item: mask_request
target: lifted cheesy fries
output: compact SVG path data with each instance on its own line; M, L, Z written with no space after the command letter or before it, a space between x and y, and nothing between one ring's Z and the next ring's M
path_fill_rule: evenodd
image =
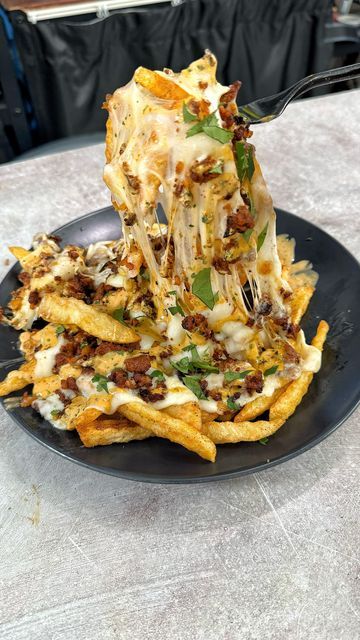
M10 249L23 268L18 278L23 285L15 292L2 320L20 330L20 344L26 362L0 382L0 396L33 385L21 398L21 406L31 406L58 429L76 429L85 447L158 437L169 439L213 462L216 456L216 444L261 440L273 434L295 410L321 365L321 352L329 326L322 320L311 344L307 344L299 324L313 294L317 277L308 261L294 263L294 241L285 236L276 236L276 215L251 143L249 127L238 114L235 100L240 82L225 88L216 81L216 58L209 52L178 74L166 69L161 72L138 68L129 84L107 97L105 107L108 111L104 179L112 194L112 202L122 221L123 239L96 243L86 248L60 245L59 237L36 235L31 252L15 246ZM166 224L159 222L159 205L165 214Z

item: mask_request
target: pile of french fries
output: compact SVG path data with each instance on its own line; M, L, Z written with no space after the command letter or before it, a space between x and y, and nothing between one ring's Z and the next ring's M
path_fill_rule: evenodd
M206 361L198 371L193 361L192 387L172 357L184 351L188 354L206 345L208 340L195 329L184 333L184 340L166 354L169 342L165 327L176 315L182 328L185 315L195 316L224 303L238 299L231 287L235 281L240 291L247 282L252 269L246 270L241 261L243 254L245 267L255 257L257 292L264 281L268 291L269 274L273 274L277 290L285 293L282 311L297 330L316 287L308 263L293 264L293 251L288 240L275 235L275 214L258 164L246 140L232 147L233 130L220 127L220 119L209 113L209 102L205 97L208 84L216 86L214 57L208 53L181 74L181 82L172 74L154 72L140 67L133 77L145 104L142 113L161 111L162 123L166 120L167 109L187 131L186 136L207 135L206 146L213 144L213 163L207 168L197 161L193 167L204 174L188 171L178 191L177 213L191 206L184 198L200 198L207 206L207 216L201 210L199 224L208 224L206 232L213 243L207 244L202 260L203 274L213 269L213 245L226 256L231 253L225 273L212 271L222 293L213 291L209 274L207 296L199 293L199 287L184 282L190 275L171 271L178 263L170 260L169 239L173 240L175 256L178 248L172 234L174 221L167 226L150 224L156 214L156 195L159 191L160 173L166 174L166 159L155 130L147 137L149 148L156 151L156 170L147 178L134 175L128 163L122 160L126 143L118 148L117 117L126 100L123 93L114 101L110 95L104 105L114 116L107 122L106 157L111 170L105 177L124 225L125 240L103 243L99 249L68 246L61 249L56 238L41 236L30 251L17 246L9 248L22 266L22 286L16 291L2 320L21 331L20 344L25 361L18 369L10 372L0 384L0 397L25 389L19 403L37 410L58 429L76 430L85 448L157 437L167 439L213 463L216 458L216 445L255 441L264 442L279 429L294 412L307 392L314 374L301 366L303 334L289 333L271 320L270 309L280 307L277 300L261 318L256 307L250 310L239 304L226 319L253 328L254 337L239 359L229 358L229 372L237 373L248 368L263 375L276 374L276 384L271 395L248 391L241 376L228 376L238 386L218 389L209 411L198 399L205 398L207 371L217 371L215 362ZM236 232L228 244L231 224L222 240L214 238L218 202L224 201L226 210L234 193L246 222L251 215L248 233ZM164 397L171 393L164 383L178 375L179 385L170 390L175 401L160 409L147 390L141 395L135 385L148 384L149 376L154 378L153 396ZM146 355L150 358L144 382L125 371L127 358ZM310 344L321 353L329 327L322 319ZM266 236L272 233L274 254L271 260L258 259ZM297 365L290 374L281 358L284 345L295 355ZM150 252L157 234L162 239L167 237L167 248L160 258ZM124 372L123 380L133 383L131 392L120 384L111 383L113 372ZM219 322L209 333L212 350L221 343ZM223 117L231 119L236 111L235 98L223 105ZM236 391L245 389L249 395L242 406L235 404ZM192 389L192 399L178 404L175 394L187 392ZM203 74L195 89L191 93L191 83L197 73ZM144 203L143 186L155 201ZM190 265L191 279L200 273L198 266ZM188 170L182 161L176 163L178 174ZM200 234L195 240L196 253L201 249ZM148 316L137 313L147 303ZM152 340L142 345L139 338L144 335ZM79 276L85 288L76 290ZM89 370L91 381L85 384L84 377ZM59 353L76 355L56 359ZM85 292L86 286L94 286L91 294ZM161 388L156 386L158 378L164 382ZM123 401L115 402L121 393Z

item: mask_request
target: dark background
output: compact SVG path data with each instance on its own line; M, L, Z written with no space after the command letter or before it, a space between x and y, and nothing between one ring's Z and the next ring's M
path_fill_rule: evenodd
M26 11L37 3L23 0L4 0L0 23L0 162L9 161L32 148L31 154L44 152L43 144L62 139L59 143L45 147L49 152L91 143L103 137L106 114L101 108L104 97L129 80L138 65L156 68L170 67L177 71L186 66L209 48L216 54L219 64L219 80L226 85L239 78L243 83L238 99L241 104L282 90L306 75L344 63L355 62L359 48L359 31L337 24L333 3L328 0L188 0L178 5L163 3L113 11L106 17L100 18L93 14L46 20L31 24ZM335 90L327 87L323 91Z

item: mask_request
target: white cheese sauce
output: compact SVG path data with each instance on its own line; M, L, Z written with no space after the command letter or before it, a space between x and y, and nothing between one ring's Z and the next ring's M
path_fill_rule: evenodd
M61 348L66 342L63 336L61 334L58 338L56 345L50 348L38 351L35 354L36 363L34 373L34 378L39 379L47 377L52 375L53 369L55 362L56 355L60 352Z

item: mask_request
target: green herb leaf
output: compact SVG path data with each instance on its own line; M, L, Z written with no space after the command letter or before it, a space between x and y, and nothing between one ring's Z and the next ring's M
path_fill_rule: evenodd
M262 247L267 233L268 228L268 224L267 222L265 226L263 229L260 233L257 239L257 251L260 251L261 247Z
M246 178L251 181L254 171L253 147L237 140L235 147L236 153L236 165L239 178L240 182L243 182Z
M269 439L268 437L265 437L258 440L259 444L264 445L266 445L268 443Z
M252 145L247 147L248 165L248 178L250 182L252 178L254 173L255 168L253 156L253 149Z
M219 368L203 360L194 360L192 361L194 362L190 363L192 368L197 369L208 372L209 373L219 373Z
M236 411L239 410L239 406L236 403L233 397L232 396L227 399L227 404L228 408L232 411Z
M84 348L88 346L88 344L85 340L84 342L80 343L80 349Z
M223 161L219 160L215 165L209 172L211 174L222 174L223 170Z
M149 374L151 378L156 378L160 380L161 381L165 381L165 377L162 371L158 370L154 370Z
M91 381L96 384L97 382L97 391L100 392L104 391L109 394L108 387L108 378L100 374L95 374Z
M229 142L233 136L233 132L223 129L219 125L216 116L214 112L205 118L198 122L187 131L186 137L191 137L199 133L204 133L210 137L222 143Z
M242 233L242 235L246 241L248 243L251 236L253 232L253 229L247 229L246 231Z
M197 398L206 400L207 398L203 391L197 378L193 376L185 376L183 379L184 384L194 393Z
M170 361L171 366L182 373L186 374L190 372L189 371L190 361L188 357L185 357L177 361Z
M266 377L275 373L278 369L278 365L275 365L264 371L264 376Z
M51 414L52 418L57 419L57 418L61 412L58 410L55 409L51 411Z
M181 350L184 351L190 351L193 360L199 360L200 358L196 345L194 343L190 343L190 344L186 346Z
M241 380L245 378L246 376L252 372L252 370L247 370L245 371L237 372L229 371L224 373L224 380L227 382L231 382L235 380Z
M190 112L185 103L184 101L183 106L183 118L185 123L187 123L195 121L198 119L197 116Z
M217 126L204 126L202 130L207 136L223 144L228 143L233 137L233 132L222 128L216 125Z
M55 330L57 336L58 336L62 333L65 332L65 327L62 325L58 325Z
M211 282L211 268L209 267L203 269L197 273L193 281L192 288L192 293L202 301L208 308L213 309L218 299L219 294L213 292Z
M125 308L121 307L113 311L112 316L112 317L124 325L127 326L126 322L125 321Z
M173 291L169 292L169 295L174 295L175 297L175 305L171 307L169 307L169 310L170 312L173 316L178 313L182 316L183 316L184 318L185 314L183 310L180 305L176 296L176 291Z
M187 139L189 137L191 137L200 133L203 131L203 126L202 122L199 122L193 126L187 131L186 135Z

